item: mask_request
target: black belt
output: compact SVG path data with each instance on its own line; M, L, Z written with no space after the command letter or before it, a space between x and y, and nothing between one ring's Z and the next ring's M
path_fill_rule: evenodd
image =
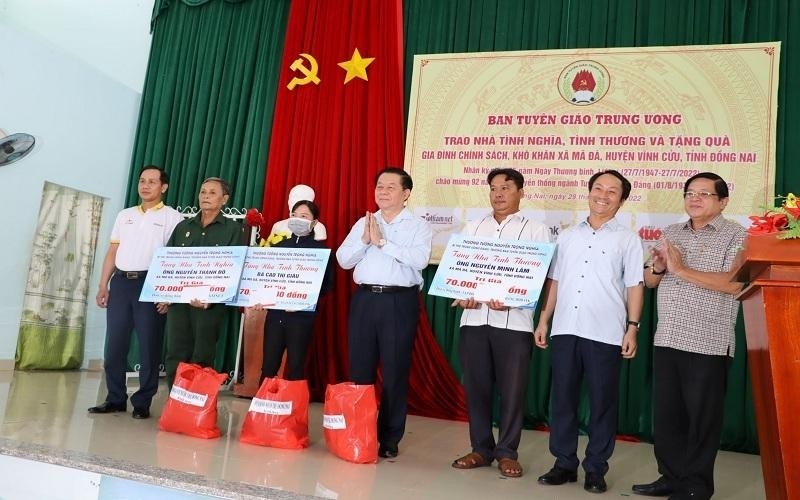
M128 271L116 270L114 274L130 280L144 279L148 271Z
M359 287L367 291L374 293L395 293L405 291L414 290L418 289L418 286L411 286L407 287L401 286L377 285L371 284L359 284Z

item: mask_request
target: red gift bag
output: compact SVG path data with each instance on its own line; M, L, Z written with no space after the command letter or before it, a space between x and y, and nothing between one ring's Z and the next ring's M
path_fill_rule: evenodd
M306 380L291 381L280 378L266 378L253 398L248 412L245 418L240 436L240 441L258 445L290 449L302 449L309 446L308 427L309 388Z
M378 444L377 439L377 404L373 385L358 385L348 382L327 386L325 398L323 422L325 440L328 448L335 455L345 460L356 463L377 463Z
M211 368L182 362L178 366L175 381L158 423L158 429L207 439L219 437L221 433L217 425L217 398L220 386L227 378L226 374L218 373Z

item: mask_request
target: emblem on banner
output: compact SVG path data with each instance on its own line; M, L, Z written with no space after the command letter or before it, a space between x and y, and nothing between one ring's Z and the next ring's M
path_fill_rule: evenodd
M558 80L558 91L564 99L572 104L582 106L594 104L603 98L608 92L610 85L610 76L607 69L598 62L589 60L582 60L574 62L563 69Z
M293 71L302 73L305 76L301 77L295 76L287 85L288 90L292 91L296 85L305 85L309 83L319 84L321 80L317 76L318 68L318 64L315 58L309 54L305 53L301 53L299 58L295 59L289 68ZM303 62L308 61L310 67L306 66Z

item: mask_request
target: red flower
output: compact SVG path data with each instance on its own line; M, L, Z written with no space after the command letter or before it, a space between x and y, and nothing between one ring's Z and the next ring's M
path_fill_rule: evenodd
M777 233L786 229L789 220L785 214L773 212L767 212L762 216L750 216L751 226L746 230L750 234L770 234Z
M254 208L250 208L246 213L245 217L245 221L246 225L253 227L261 227L264 223L264 219L262 214L258 210Z

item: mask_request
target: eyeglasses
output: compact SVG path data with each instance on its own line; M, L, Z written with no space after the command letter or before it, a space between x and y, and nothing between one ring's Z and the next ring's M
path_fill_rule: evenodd
M719 194L702 191L695 192L693 191L687 191L682 195L686 199L690 199L699 198L704 200L709 198L713 196L717 196Z

